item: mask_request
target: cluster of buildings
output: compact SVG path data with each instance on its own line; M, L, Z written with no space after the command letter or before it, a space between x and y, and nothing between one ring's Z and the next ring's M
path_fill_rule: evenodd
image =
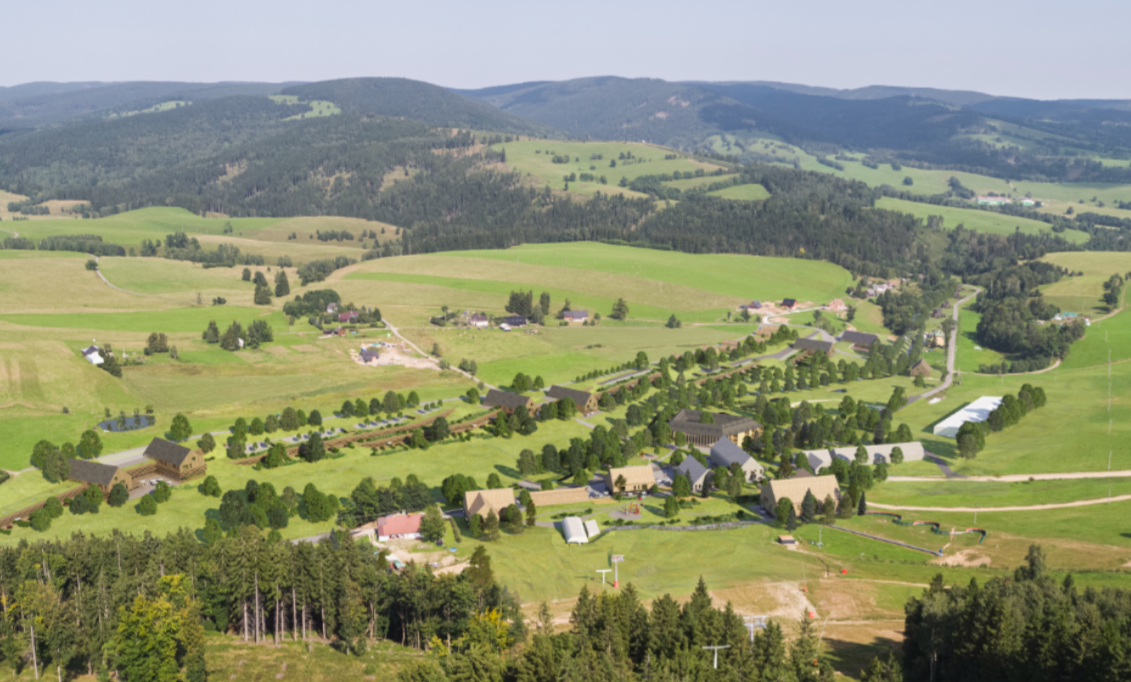
M505 331L526 326L531 323L526 317L519 315L508 315L503 318L499 325L500 330ZM571 310L563 313L562 319L571 325L581 325L586 323L590 320L589 310ZM467 325L472 328L485 329L490 327L491 321L487 314L481 313L465 313Z
M152 463L151 470L143 470L145 474L156 474L178 483L206 474L206 465L202 453L160 438L154 438L144 451L143 456ZM69 480L98 487L104 495L108 495L115 484L122 483L129 491L139 486L135 474L120 466L107 464L92 460L69 459Z
M985 196L977 196L975 202L977 205L1002 206L1012 204L1013 200L1005 196L991 195ZM1016 200L1018 204L1029 207L1035 206L1037 202L1029 197Z
M528 414L533 415L537 413L534 399L528 396L498 389L490 389L482 401L484 406L500 409L508 415L512 414L520 407L525 408ZM570 399L575 403L578 413L583 416L593 414L599 410L598 397L596 393L573 389L561 386L555 385L546 392L546 396L552 401Z

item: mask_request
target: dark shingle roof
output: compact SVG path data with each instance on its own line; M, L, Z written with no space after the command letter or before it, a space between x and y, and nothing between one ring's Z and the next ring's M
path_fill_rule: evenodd
M98 462L72 458L68 460L70 469L68 478L72 480L97 485L109 485L118 471L119 467L103 464Z
M685 408L675 415L668 424L673 431L681 431L692 436L711 436L720 437L761 428L761 424L750 418L732 415L725 413L714 413L715 424L700 423L701 412Z
M587 310L571 310L563 313L563 319L587 319L589 315Z
M154 438L144 452L144 456L148 458L158 460L179 467L185 460L191 452L189 448L170 442L160 438Z
M688 456L678 465L674 468L680 473L688 477L692 485L700 484L710 471L705 467L694 457Z
M495 389L490 389L484 400L484 405L492 407L498 407L510 409L515 409L521 406L527 406L531 398L514 393Z
M797 339L792 346L795 350L810 351L814 351L826 353L833 349L833 342L829 341L824 341L814 338Z
M742 448L735 444L729 438L722 437L711 447L711 458L712 464L729 468L733 464L743 465L752 458Z
M548 397L554 400L558 400L567 398L571 399L579 406L584 406L590 399L592 394L587 392L556 385L551 387L547 393Z
M854 331L845 331L840 335L839 340L843 342L849 342L855 345L871 346L873 342L879 339L878 335L865 333Z
M525 326L528 322L527 318L523 316L517 315L513 315L504 317L504 322L510 326Z
M791 307L795 306L797 302L796 299L787 298L782 300L782 307Z

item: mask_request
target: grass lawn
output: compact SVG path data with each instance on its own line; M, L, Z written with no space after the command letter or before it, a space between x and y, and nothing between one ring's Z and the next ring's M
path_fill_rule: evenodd
M1069 230L1059 234L1053 233L1049 225L1041 221L975 209L966 209L932 205L886 197L875 202L877 208L907 213L926 221L929 216L936 215L944 218L943 228L952 229L963 223L966 228L980 232L1005 235L1012 235L1019 226L1021 233L1034 235L1044 233L1062 237L1073 243L1084 243L1091 237L1088 233L1075 230Z
M1043 288L1043 294L1046 300L1059 306L1065 311L1096 315L1103 314L1100 310L1103 306L1100 300L1104 291L1102 285L1114 274L1124 274L1131 270L1131 254L1124 252L1065 252L1048 254L1041 259L1075 272L1084 272L1082 276L1067 278Z
M957 335L957 345L955 361L957 371L974 373L978 371L980 365L999 364L1005 357L1002 353L980 346L976 334L977 326L981 318L981 314L969 309L972 302L960 308Z
M758 201L766 199L771 196L768 190L760 184L744 184L714 191L709 193L709 195L733 200Z
M1110 491L1114 496L1131 494L1131 478L1113 478L1020 482L1015 483L979 481L886 482L869 492L869 501L899 506L950 507L968 507L976 505L984 507L1026 506L1105 498ZM911 512L913 516L929 512Z
M275 312L268 308L259 308L228 306L209 306L164 310L115 313L35 314L0 314L0 320L22 326L49 329L76 329L147 333L159 330L168 333L202 333L211 320L215 320L222 331L233 321L239 321L246 327L252 320L263 318L274 328L285 328L288 322L281 312Z

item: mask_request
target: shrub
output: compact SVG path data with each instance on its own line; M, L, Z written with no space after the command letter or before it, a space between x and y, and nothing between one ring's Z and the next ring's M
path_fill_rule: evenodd
M136 506L137 513L144 516L151 516L156 514L158 506L156 501L153 495L144 495Z
M152 495L157 503L167 502L171 495L172 489L165 481L159 481L155 487Z

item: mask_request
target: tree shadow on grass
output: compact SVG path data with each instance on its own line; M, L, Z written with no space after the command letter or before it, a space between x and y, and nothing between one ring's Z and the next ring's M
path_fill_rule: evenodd
M498 464L493 468L502 475L515 479L522 480L526 478L522 473L515 468L504 465Z

